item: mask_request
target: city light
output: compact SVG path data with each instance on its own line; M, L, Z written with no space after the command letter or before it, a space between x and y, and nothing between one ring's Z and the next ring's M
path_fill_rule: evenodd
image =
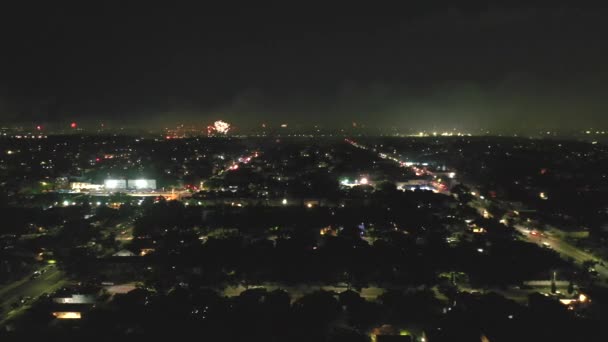
M79 312L53 312L53 316L57 318L58 319L81 319L81 313Z
M362 6L329 3L318 9L285 12L266 6L233 6L223 13L173 6L137 8L135 13L103 8L52 10L39 6L7 11L8 38L1 43L11 62L1 79L0 178L3 221L0 239L0 336L42 342L50 336L118 336L114 339L160 335L182 340L189 334L202 339L284 341L427 341L608 340L608 328L602 320L608 304L601 295L608 287L608 119L602 95L608 76L604 66L607 6L600 8L560 4L477 7L464 4L412 6L406 11L371 2Z
M117 188L118 184L118 180L106 180L105 183L105 187L109 189L112 189Z

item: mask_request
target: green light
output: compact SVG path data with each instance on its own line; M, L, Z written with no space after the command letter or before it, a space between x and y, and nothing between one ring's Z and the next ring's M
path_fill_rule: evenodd
M48 262L46 263L51 264L56 264L56 260L51 259L46 261Z

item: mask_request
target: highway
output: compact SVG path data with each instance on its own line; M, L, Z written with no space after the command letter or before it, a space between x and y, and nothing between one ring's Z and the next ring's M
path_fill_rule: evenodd
M34 299L46 293L52 292L62 287L67 281L62 272L55 267L50 266L46 266L41 269L47 270L38 277L34 279L29 276L5 286L0 289L0 325L15 312L12 311L19 311L19 307L15 310L10 306L14 303L17 303L21 298L30 297Z
M608 263L590 253L584 251L577 247L570 244L549 231L540 235L535 235L531 234L529 229L521 225L515 225L515 227L523 236L525 240L539 245L542 247L548 247L556 251L565 259L571 259L580 264L588 260L593 260L599 263L594 267L601 281L600 285L608 285ZM471 202L469 205L483 214L487 209L490 200L485 199L481 195L479 198L483 202L475 201ZM509 210L509 206L503 201L497 199L492 201L505 209ZM346 141L357 148L370 149L352 141ZM393 157L388 159L390 159L401 165L405 165L405 162ZM473 189L477 188L461 180L461 184ZM414 167L412 169L418 174L419 170ZM432 175L432 173L424 170L425 173ZM474 194L475 197L479 196Z
M576 263L581 264L585 261L590 260L594 260L600 263L594 267L597 272L604 283L608 282L608 268L600 264L606 264L606 262L598 258L592 254L584 251L577 247L572 245L556 236L549 231L541 234L540 232L536 235L531 234L531 230L521 225L515 225L514 227L521 233L526 241L551 248L560 254L563 258L574 260Z

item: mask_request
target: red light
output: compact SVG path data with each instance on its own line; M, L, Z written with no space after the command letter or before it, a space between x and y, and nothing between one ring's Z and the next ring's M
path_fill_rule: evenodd
M100 159L98 156L95 160L97 161L95 162L99 162L100 160Z
M42 126L41 125L37 125L39 126L36 126L36 128L38 131L42 130Z
M75 128L77 127L77 123L76 122L72 122L70 125L70 127L74 129Z

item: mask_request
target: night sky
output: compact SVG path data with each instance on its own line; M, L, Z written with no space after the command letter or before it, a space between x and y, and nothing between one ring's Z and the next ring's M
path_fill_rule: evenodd
M90 124L127 125L147 127L185 123L205 124L220 117L243 127L282 123L347 127L356 122L370 127L428 129L474 129L483 128L510 130L603 127L608 124L608 9L556 5L552 7L399 7L328 5L243 6L236 3L220 8L202 4L198 7L166 8L100 6L62 7L54 3L43 7L4 8L0 17L0 118L3 124L61 124L75 120Z

